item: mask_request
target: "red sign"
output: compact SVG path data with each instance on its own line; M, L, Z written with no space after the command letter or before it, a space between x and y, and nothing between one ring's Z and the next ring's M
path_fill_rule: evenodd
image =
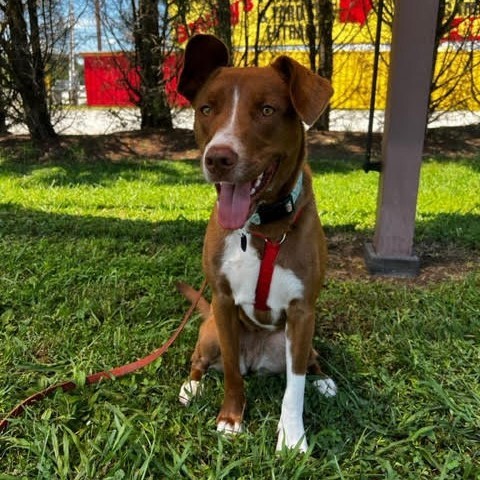
M136 106L139 100L138 93L141 81L138 68L133 65L128 54L124 53L83 53L84 63L84 75L88 106ZM162 70L167 100L171 106L185 106L189 103L177 93L178 74L180 70L181 54L171 54L165 58Z
M339 19L341 23L357 23L361 25L365 24L368 16L373 7L372 0L340 0L340 4Z
M87 99L87 105L92 106L128 106L135 105L138 100L138 95L134 92L138 91L140 80L137 70L132 65L127 55L123 53L88 53L83 55L84 59L84 74Z

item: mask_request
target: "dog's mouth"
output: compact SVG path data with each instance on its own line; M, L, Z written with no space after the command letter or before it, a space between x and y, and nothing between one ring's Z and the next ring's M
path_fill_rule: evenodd
M223 228L233 230L238 229L243 227L254 210L261 195L268 188L279 164L275 162L271 165L252 181L237 183L220 182L215 184L218 195L218 221Z

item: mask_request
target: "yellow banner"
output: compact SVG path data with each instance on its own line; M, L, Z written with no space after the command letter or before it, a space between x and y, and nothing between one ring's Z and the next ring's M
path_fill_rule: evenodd
M233 0L230 4L230 25L234 50L234 64L246 66L251 64L266 65L280 54L288 54L306 66L310 65L308 43L308 27L313 24L317 30L322 23L321 1L293 0ZM369 104L373 70L373 48L377 24L377 15L372 0L337 0L334 4L332 32L334 54L333 61L334 65L332 82L335 91L332 101L332 108L351 109L369 109ZM439 88L433 95L440 100L441 109L461 109L480 110L480 105L471 93L472 85L477 92L480 87L480 53L476 51L469 52L460 46L467 42L480 40L480 12L474 0L463 2L462 9L454 20L451 29L442 41L437 63L436 74L440 77ZM201 1L191 2L185 22L177 24L175 42L183 48L189 37L196 33L214 33L218 23L218 17L214 8ZM391 34L391 21L393 17L394 0L385 0L381 41L381 60L379 66L377 101L376 108L381 109L385 107ZM462 69L468 67L468 63L478 66L468 77L462 78ZM456 78L460 78L453 89L452 80ZM319 34L318 29L315 34L317 46ZM456 42L453 47L446 48L452 41ZM314 9L309 12L308 4Z

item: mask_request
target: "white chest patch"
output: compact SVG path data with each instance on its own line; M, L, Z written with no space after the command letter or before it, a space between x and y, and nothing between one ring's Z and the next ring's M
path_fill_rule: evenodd
M274 325L270 326L257 322L254 313L255 293L260 267L260 259L256 250L251 245L251 238L248 234L246 250L242 250L240 245L241 231L237 230L226 237L221 271L228 279L236 305L241 306L250 319L259 326L266 329L276 329ZM291 301L302 298L304 291L303 283L291 270L275 265L267 303L274 321L278 319L283 311L287 309Z

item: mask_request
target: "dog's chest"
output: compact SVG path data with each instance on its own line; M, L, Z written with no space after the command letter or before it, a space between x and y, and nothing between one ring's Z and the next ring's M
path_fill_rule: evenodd
M303 298L304 287L302 282L293 271L275 264L274 268L269 293L267 299L267 305L270 309L272 325L260 323L255 316L255 301L256 289L260 268L261 260L258 252L251 244L250 234L246 238L246 247L244 251L241 247L241 231L234 231L226 237L222 261L221 270L229 282L235 304L240 306L253 323L263 328L272 329L276 328L275 322L279 320L282 314L293 300Z

